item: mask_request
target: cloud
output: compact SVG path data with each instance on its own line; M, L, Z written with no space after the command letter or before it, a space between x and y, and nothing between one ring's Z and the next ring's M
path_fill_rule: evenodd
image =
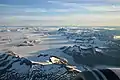
M90 11L97 12L95 11L102 12L120 12L120 6L110 5L106 6L89 6L83 7Z
M70 14L72 15L68 15L54 16L9 16L2 18L2 20L0 20L0 24L3 24L3 20L4 22L5 23L7 24L5 25L16 25L27 26L32 25L37 26L41 25L46 26L60 26L71 25L75 25L90 26L101 26L99 25L106 26L119 26L120 20L120 15L108 14Z
M33 8L29 8L24 10L26 12L54 12L52 13L57 12L79 12L81 10L79 9L72 8L64 9L47 9L37 8L33 9L35 8L31 9Z
M7 4L0 4L0 15L1 19L0 21L0 25L27 25L36 25L52 26L57 25L55 26L70 25L88 25L92 26L107 25L107 26L112 25L120 25L120 5L115 4L120 2L119 0L54 0L50 1L46 0L42 3L37 3L36 6L32 5L31 6L32 2L31 1L29 5L16 4L15 5ZM35 2L34 3L35 5Z
M71 2L73 3L68 2L64 2L60 1L62 2L58 1L48 1L53 4L58 4L62 6L65 6L66 8L66 6L70 8L73 8L74 11L74 8L77 12L77 10L80 11L85 11L90 12L88 11L97 12L119 12L120 10L120 5L112 4L109 2L120 2L120 0L114 0L116 1L112 0L109 0L105 1L101 0L85 0L86 2L87 3L82 4L84 3L79 3ZM104 3L98 5L95 3L96 4L92 3L89 3L91 1L92 2L97 1L99 2L100 1ZM84 1L82 0L78 1L80 2ZM73 1L73 0L69 0L71 1ZM68 1L68 0L64 0L67 1ZM88 2L86 1L90 1ZM75 0L76 1L78 0Z
M0 4L0 11L1 9L0 15L6 16L7 15L32 15L30 16L35 15L40 15L46 13L49 15L51 12L51 16L53 12L53 15L55 13L59 13L57 14L62 13L73 13L82 11L84 9L76 8L71 8L73 7L69 8L43 8L39 7L35 8L37 7L33 8L35 7L30 7L24 6L24 7L21 5L17 6L19 5L10 5Z
M116 3L120 3L120 0L106 0L107 2Z
M96 3L101 3L99 2L103 3L104 1L104 3L108 2L117 3L115 2L119 3L118 2L120 3L120 0L51 0L54 1L59 1L64 2L68 2L72 3L70 2L81 3L93 3L91 2Z

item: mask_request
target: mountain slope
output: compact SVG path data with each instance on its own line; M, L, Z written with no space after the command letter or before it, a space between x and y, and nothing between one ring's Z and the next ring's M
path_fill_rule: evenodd
M25 58L22 58L18 56L11 51L7 51L9 52L1 52L0 55L0 80L72 80L80 71L73 66L68 64L67 61L60 58L56 56L49 56L51 57L47 59L48 55L39 55L39 57L44 57L45 61L48 61L46 62L37 62L31 61ZM45 63L47 64L44 64Z

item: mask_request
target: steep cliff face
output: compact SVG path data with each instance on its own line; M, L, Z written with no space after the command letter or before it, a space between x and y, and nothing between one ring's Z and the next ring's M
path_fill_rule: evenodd
M29 60L25 58L22 58L11 52L7 52L5 53L1 52L0 55L0 80L72 80L80 71L75 68L74 66L68 65L67 61L61 59L61 58L54 56L49 56L49 59L48 57L47 59L48 55L44 56L46 55L40 55L39 57L46 59L47 62L34 62Z

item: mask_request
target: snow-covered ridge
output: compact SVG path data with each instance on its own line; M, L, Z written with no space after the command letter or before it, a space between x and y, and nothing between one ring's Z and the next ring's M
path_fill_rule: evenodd
M1 64L0 69L0 79L3 80L14 80L19 78L19 80L24 80L27 75L28 75L29 71L32 66L32 65L31 61L28 60L24 58L21 58L15 54L11 51L8 51L4 53L0 53L0 66Z
M120 60L120 58L119 54L120 50L114 47L115 48L107 47L86 47L74 45L75 46L64 47L60 48L64 53L72 57L73 57L73 58L76 63L90 66L103 65L116 66L120 66L120 64L116 62Z
M6 51L8 52L1 52L0 55L0 80L17 80L15 79L22 80L68 80L73 78L81 71L75 68L77 67L75 67L71 65L69 65L67 61L60 58L56 56L52 56L40 54L38 57L44 57L44 58L49 56L49 59L45 60L47 62L37 62L31 61L25 58L17 56L14 52L10 51ZM64 76L68 75L67 76L67 77Z
M103 30L97 29L80 29L82 28L73 29L69 28L71 29L61 28L58 30L59 34L61 33L62 35L66 36L67 39L74 42L76 44L83 46L88 46L86 47L90 46L97 47L101 47L106 46L106 44L110 41L114 39L113 32L110 33L110 31L107 31L106 34L104 28ZM97 30L99 31L96 31Z
M101 55L104 54L104 53L101 48L97 47L89 47L81 46L73 45L75 46L70 47L72 46L67 47L65 46L61 48L60 49L65 53L72 56L75 55L79 55L83 56L90 55L99 55L101 52Z

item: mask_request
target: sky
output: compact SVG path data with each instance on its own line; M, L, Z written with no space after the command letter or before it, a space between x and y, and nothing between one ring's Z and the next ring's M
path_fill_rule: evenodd
M120 26L120 0L0 0L0 26L4 26L2 25L9 26Z

